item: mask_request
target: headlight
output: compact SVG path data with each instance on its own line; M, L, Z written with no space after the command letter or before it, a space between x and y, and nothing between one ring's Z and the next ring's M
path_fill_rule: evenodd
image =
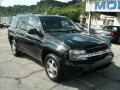
M87 60L87 58L79 57L87 54L86 50L70 50L69 53L69 59L72 60Z

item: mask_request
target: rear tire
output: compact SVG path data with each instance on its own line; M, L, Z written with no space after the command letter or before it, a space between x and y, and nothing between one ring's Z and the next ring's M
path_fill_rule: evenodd
M11 50L13 55L16 56L20 56L21 55L21 51L18 50L17 47L16 41L13 39L11 42Z
M50 54L46 56L44 66L45 64L45 70L48 77L53 81L57 82L62 81L63 77L63 75L61 67L60 60L57 56L53 54Z

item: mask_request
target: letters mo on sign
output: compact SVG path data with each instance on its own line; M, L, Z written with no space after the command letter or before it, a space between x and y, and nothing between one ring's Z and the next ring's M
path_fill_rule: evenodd
M97 12L120 12L120 0L88 0L86 3L86 11Z

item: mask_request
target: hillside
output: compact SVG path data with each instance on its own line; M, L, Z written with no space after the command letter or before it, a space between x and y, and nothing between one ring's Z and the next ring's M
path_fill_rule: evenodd
M16 5L12 7L0 7L1 15L2 16L13 16L17 14L26 13L41 13L54 14L63 15L67 16L71 18L79 18L79 15L82 13L84 13L85 3L82 2L82 0L73 0L67 3L63 2L61 2L53 0L41 0L41 1L37 3L37 5L26 6L24 5Z

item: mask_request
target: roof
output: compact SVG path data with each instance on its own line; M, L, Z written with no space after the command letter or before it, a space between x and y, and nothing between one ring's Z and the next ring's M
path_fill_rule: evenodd
M66 16L55 15L43 14L19 14L16 16L33 16L46 17L64 17Z

